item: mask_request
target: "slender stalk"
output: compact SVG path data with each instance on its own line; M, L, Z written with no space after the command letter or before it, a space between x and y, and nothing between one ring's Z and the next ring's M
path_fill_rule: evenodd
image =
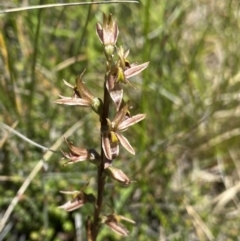
M94 219L92 229L92 233L93 235L92 240L95 241L98 233L99 227L99 223L98 225L99 220L99 216L101 211L103 198L104 188L105 182L105 178L103 175L104 168L105 164L107 161L107 159L104 153L103 148L101 148L101 164L98 169L98 174L97 181L98 179L97 185L98 183L97 192L97 198L94 215ZM109 115L110 99L110 97L108 91L106 87L106 81L108 77L107 73L105 78L104 85L104 93L103 106L103 110L102 114L100 118L101 123L101 127L102 129L106 127L107 125L107 119ZM102 142L101 145L102 147Z

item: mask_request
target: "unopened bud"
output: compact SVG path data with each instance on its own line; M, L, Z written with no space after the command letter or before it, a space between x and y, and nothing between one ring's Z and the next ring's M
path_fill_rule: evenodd
M131 181L122 170L115 168L111 166L109 166L109 167L105 169L105 174L110 177L116 180L120 183L127 185L128 185L132 182Z

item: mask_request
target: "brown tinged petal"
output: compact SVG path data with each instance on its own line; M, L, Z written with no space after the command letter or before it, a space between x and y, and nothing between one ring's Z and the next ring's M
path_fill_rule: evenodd
M120 235L124 236L128 236L129 232L121 223L118 223L113 220L109 221L106 221L105 223L111 230Z
M139 122L145 118L147 116L144 114L137 114L137 115L127 118L118 125L118 131L123 131L127 129L129 127Z
M109 91L113 90L115 85L116 79L116 78L115 74L110 74L108 77L107 81L106 82L106 86L108 90Z
M112 142L113 141L110 141L111 149L112 156L112 160L116 158L119 154L119 143L117 138L116 141Z
M100 115L101 115L103 107L103 104L101 99L94 96L88 89L85 85L82 80L83 75L85 71L85 69L76 79L76 90L77 94L81 97L81 99L88 101L90 104L90 105L94 111L95 112Z
M106 16L104 13L103 18L103 27L102 25L98 23L96 26L96 30L97 36L98 36L100 41L104 46L104 52L108 60L111 60L113 56L115 50L115 46L119 32L116 22L112 20L112 15Z
M88 107L91 106L91 102L88 102L90 101L84 99L78 98L67 97L59 95L60 99L56 100L55 103L60 104L70 105L72 106L76 105L84 107Z
M71 152L69 153L62 151L61 151L65 158L69 159L69 161L64 164L64 166L69 164L73 164L74 163L83 161L87 160L88 154L89 153L84 153L81 155L75 155Z
M61 151L65 158L69 159L70 160L63 164L64 166L72 164L79 162L85 161L89 160L92 163L98 166L100 165L100 157L98 153L93 149L87 150L88 149L84 149L88 152L85 153L85 151L80 155L74 155L72 152L68 153Z
M107 167L104 171L106 175L112 178L120 183L127 185L128 185L132 182L131 181L122 170L116 168L112 166L108 166L110 167Z
M76 87L78 92L82 99L85 99L89 101L90 102L95 98L93 94L87 89L82 80L83 75L85 71L85 69L80 75L76 77Z
M58 207L65 210L69 212L77 209L81 207L86 203L93 203L95 202L95 198L93 194L87 194L81 191L74 191L70 192L66 191L61 191L61 193L68 194L73 194L73 199Z
M68 146L72 154L77 156L86 155L88 153L87 149L86 149L79 147L73 145L73 143L64 138L64 139Z
M101 24L99 23L97 23L96 26L96 33L101 43L103 44L103 29Z
M107 120L108 125L102 133L102 147L104 151L106 157L111 160L117 157L119 153L119 143L128 151L135 156L135 152L133 148L127 139L120 133L118 132L123 131L126 129L130 126L140 121L145 118L145 114L141 114L131 117L130 118L129 106L128 102L126 103L123 102L122 108L116 113L115 117L112 122L108 119Z
M116 81L111 79L111 80L106 82L106 86L110 95L110 96L114 103L116 107L116 110L120 110L118 109L120 108L123 96L123 90L120 84L118 83L114 83L111 81Z
M128 218L121 215L118 215L118 219L122 221L122 220L127 222L130 223L134 224L137 223L133 220Z
M130 144L128 140L121 134L119 133L115 133L119 141L124 148L129 152L134 155L135 155L135 152L133 148Z
M73 211L83 206L85 204L81 201L83 200L76 200L78 199L69 201L62 205L57 208L65 209L64 210L69 212L72 211Z
M69 159L69 161L63 165L73 164L74 163L88 160L96 165L99 165L100 163L100 155L93 149L86 149L72 145L72 143L68 141L65 138L65 140L69 147L70 151L69 153L61 151L65 158Z
M149 62L144 63L139 65L131 65L131 67L125 70L124 73L126 78L129 78L134 76L138 74L148 67Z
M116 22L112 20L112 16L110 13L109 16L103 14L103 27L101 24L97 23L96 27L96 31L97 35L98 36L101 43L105 45L115 45L116 43L119 32Z
M115 130L118 130L118 126L127 118L125 117L129 115L126 114L129 112L129 102L125 102L127 103L123 103L123 106L122 104L121 108L116 114L112 122L112 126L114 127L111 127Z
M129 231L120 223L117 220L114 216L115 215L109 215L105 217L104 216L105 220L103 220L103 224L104 222L111 230L120 235L124 236L128 236Z
M110 133L104 132L106 133L102 133L102 146L104 153L107 158L107 159L112 160L116 158L119 154L119 145L118 140L114 132ZM112 136L115 136L115 140L113 142L112 140Z
M102 147L105 155L107 159L112 160L112 152L110 142L109 135L108 133L104 133L103 131L102 136Z
M123 236L128 236L129 231L120 223L121 220L126 221L133 224L135 223L134 221L128 218L124 217L120 215L117 215L114 213L106 216L104 216L102 218L102 223L104 223L116 233Z
M96 112L99 115L101 115L103 107L103 104L101 99L94 96L88 89L85 85L82 80L83 75L85 71L85 69L76 79L76 85L74 86L68 83L67 81L63 80L65 84L66 85L71 88L72 88L74 92L73 97L67 97L59 95L60 99L59 99L54 102L58 104L73 105L78 105L83 107L87 107L91 106L91 107L95 113Z

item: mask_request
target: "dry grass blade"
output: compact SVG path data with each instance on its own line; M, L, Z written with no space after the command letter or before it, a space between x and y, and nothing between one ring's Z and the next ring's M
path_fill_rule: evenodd
M11 127L3 123L0 123L0 127L2 127L2 128L7 130L8 131L10 132L8 133L12 133L20 138L25 141L43 150L44 151L52 151L52 150L37 143L31 140L22 134L15 130ZM15 127L15 124L13 124L13 127ZM1 148L1 144L0 146Z
M203 232L207 237L210 240L214 240L214 237L212 233L202 219L194 209L192 206L188 205L187 204L186 209L188 213L194 220L194 222L193 222L197 232L199 234ZM200 240L202 240L201 238Z
M213 213L217 213L221 210L222 210L224 206L236 197L237 194L240 190L240 183L239 181L236 185L230 188L223 192L215 198L213 199L212 203L217 203L213 211Z
M6 132L3 136L1 140L0 141L0 147L1 149L3 145L6 141L9 135L9 132ZM16 122L12 125L11 129L13 129L17 126L18 122Z
M124 1L104 1L86 2L82 2L70 3L52 4L47 4L32 6L22 7L9 9L3 10L0 11L0 14L6 13L10 13L24 11L38 9L52 8L59 7L75 6L82 5L100 4L104 4L119 3L140 3L137 1L126 1L122 0Z

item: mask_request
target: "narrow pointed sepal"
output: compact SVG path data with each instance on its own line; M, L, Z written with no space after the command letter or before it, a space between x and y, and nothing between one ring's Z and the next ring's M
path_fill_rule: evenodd
M73 196L73 198L71 200L60 206L58 207L62 209L63 209L68 212L73 211L81 207L86 203L94 203L96 199L95 198L93 194L88 194L82 191L61 191L61 193L66 194L72 194Z
M119 111L116 114L112 122L115 128L116 127L118 130L118 126L127 118L129 118L130 113L129 112L129 104L127 101L125 104L123 100L122 103L122 104Z
M102 146L104 153L107 158L107 159L112 160L116 158L119 154L119 144L118 139L115 133L113 132L111 133L103 133L102 136ZM113 139L115 135L115 139L113 141Z
M68 105L73 106L78 106L87 107L91 106L91 102L90 102L87 100L79 98L71 97L67 97L59 95L60 99L56 100L55 103L60 104Z
M111 149L110 140L107 133L102 133L102 147L105 155L107 159L112 160L112 153Z
M135 155L135 152L133 148L127 139L128 138L125 138L122 134L118 133L116 133L118 139L122 146L129 152L134 155Z
M106 221L103 222L111 229L111 230L119 235L124 236L128 236L129 232L121 223L117 222L117 220L113 217L107 217Z
M82 82L83 75L85 71L85 70L78 76L77 76L75 81L76 83L76 87L77 91L79 94L79 95L82 99L86 99L87 100L91 103L92 99L95 98L94 96L90 91L85 85L83 81Z
M118 129L119 131L123 131L127 129L129 127L143 120L146 116L145 114L137 114L137 115L127 118L118 125Z
M88 160L96 165L100 165L100 155L93 149L87 149L76 146L75 146L70 142L66 140L65 140L69 147L70 151L69 153L62 151L63 156L68 159L70 160L63 165L66 165L73 164L79 162L86 161Z
M74 86L69 83L65 80L63 79L64 84L69 87L73 89L74 89Z
M112 160L116 158L119 154L119 143L116 133L112 132L111 131L111 136L110 143L112 156Z
M104 216L102 218L102 223L104 223L114 232L122 236L128 236L129 232L120 222L121 220L126 221L131 223L135 223L134 221L119 215L117 215L114 213L106 216Z
M127 68L124 72L126 78L129 78L134 76L138 74L148 67L149 63L150 62L147 62L139 65L135 64L132 64L130 68Z
M122 100L123 96L123 90L120 84L119 83L115 83L114 76L110 75L109 78L110 79L106 82L106 86L108 90L110 96L114 103L116 107L117 112L118 111L121 105Z

